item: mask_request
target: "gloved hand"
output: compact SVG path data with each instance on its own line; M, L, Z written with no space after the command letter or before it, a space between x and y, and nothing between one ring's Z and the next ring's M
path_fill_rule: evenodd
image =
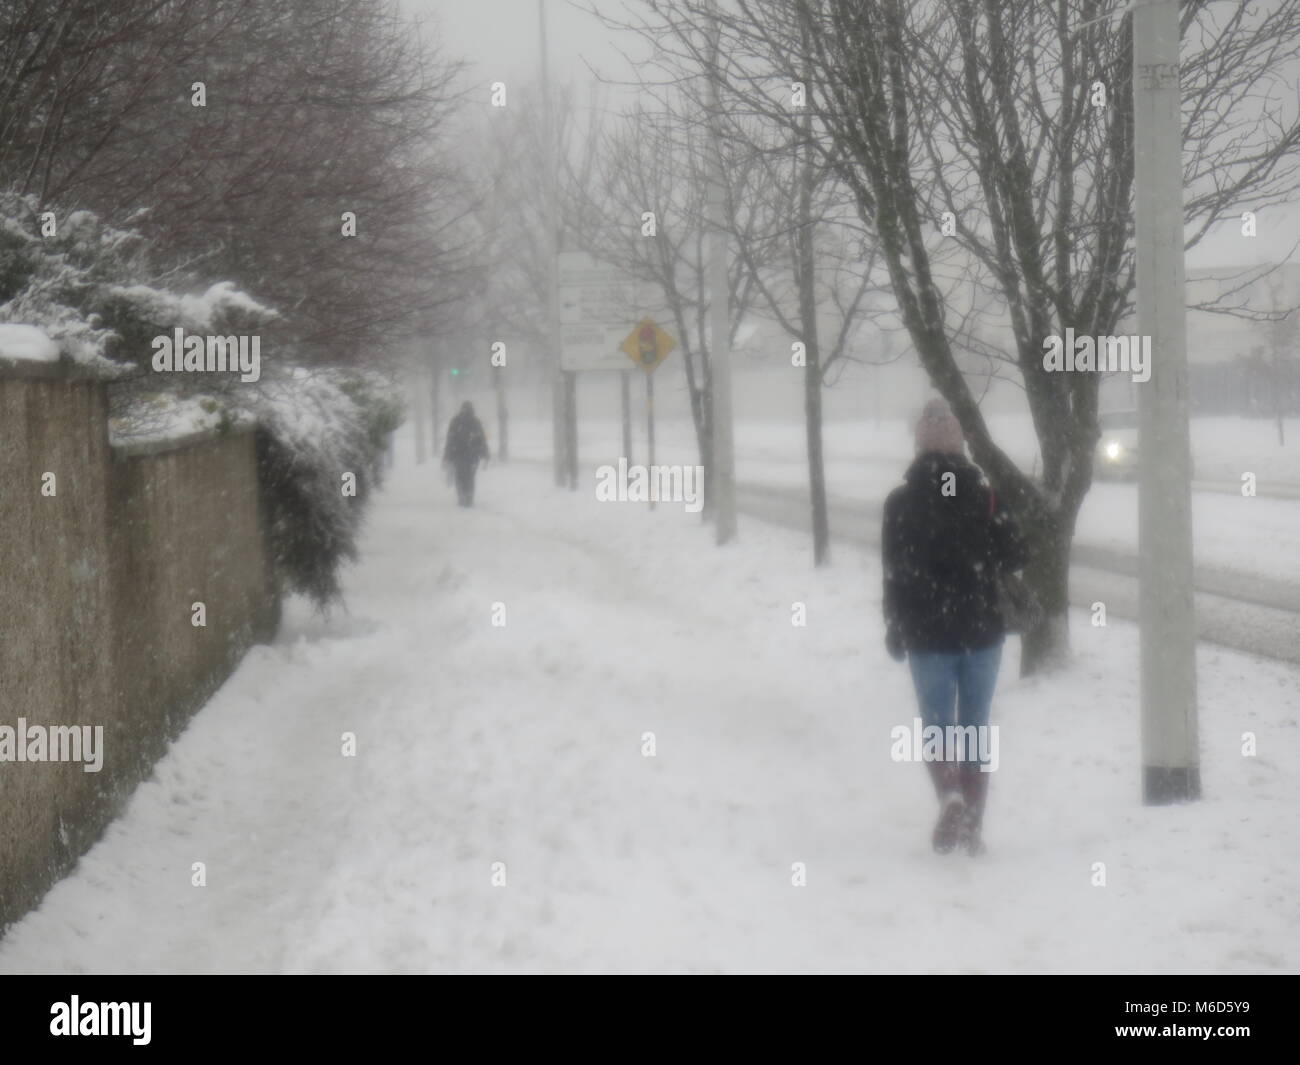
M907 657L901 633L896 625L888 625L885 642L888 653L895 661L902 662Z

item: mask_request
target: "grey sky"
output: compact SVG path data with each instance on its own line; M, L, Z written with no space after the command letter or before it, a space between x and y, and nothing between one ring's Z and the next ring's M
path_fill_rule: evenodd
M539 75L538 0L401 0L409 12L433 15L441 31L438 36L447 55L470 62L466 84L480 90L486 106L489 85L496 80L510 84L532 81ZM546 0L552 80L584 89L593 80L589 65L615 81L631 81L635 73L619 51L635 56L643 54L646 46L633 35L614 32L582 8L592 4L615 17L636 4L615 0L583 0L581 5L562 0ZM1189 267L1242 266L1281 260L1300 239L1300 205L1260 212L1256 238L1242 237L1239 219L1223 223L1188 255Z
M539 74L538 0L402 0L409 11L432 14L440 24L447 53L471 61L470 82L485 89L492 81L531 80ZM584 60L614 77L627 77L627 70L618 50L639 51L635 38L619 41L598 19L565 0L546 0L547 18L552 75L556 81L584 85L592 79ZM617 16L623 5L602 0L595 5Z

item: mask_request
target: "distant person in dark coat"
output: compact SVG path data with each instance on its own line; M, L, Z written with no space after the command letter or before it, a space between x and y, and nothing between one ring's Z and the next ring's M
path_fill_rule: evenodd
M442 462L453 470L459 506L468 507L473 505L476 472L480 462L486 464L490 457L484 428L476 416L470 401L465 401L450 423Z
M987 729L1005 631L999 607L998 572L1019 570L1028 559L1024 543L1012 516L987 487L978 468L966 459L964 434L958 421L943 398L928 402L916 427L916 456L905 475L905 483L888 495L883 514L882 553L887 650L898 662L909 657L923 728L957 726ZM943 853L962 845L973 855L982 851L981 831L989 774L980 770L980 755L967 761L968 750L944 748L944 760L926 762L942 807L932 838L934 849Z

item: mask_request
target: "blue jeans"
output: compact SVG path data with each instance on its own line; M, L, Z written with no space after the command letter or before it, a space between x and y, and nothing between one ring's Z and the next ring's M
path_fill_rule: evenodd
M909 652L908 657L921 715L923 727L936 726L942 728L950 725L983 727L988 725L992 700L1000 664L1002 645L1000 641L993 646L975 651L957 652Z

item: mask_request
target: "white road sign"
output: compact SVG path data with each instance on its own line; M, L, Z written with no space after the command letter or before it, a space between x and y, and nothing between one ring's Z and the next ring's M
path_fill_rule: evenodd
M558 258L561 338L561 365L564 370L578 371L597 370L628 370L628 358L619 348L629 330L639 319L636 280L585 252L562 252Z

